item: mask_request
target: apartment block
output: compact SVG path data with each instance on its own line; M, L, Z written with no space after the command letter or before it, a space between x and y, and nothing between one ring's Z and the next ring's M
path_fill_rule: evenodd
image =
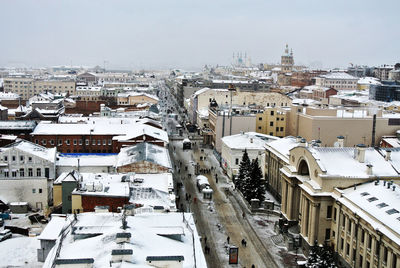
M75 81L71 80L52 80L38 79L30 77L5 77L4 80L4 92L12 92L18 94L22 100L27 100L35 95L46 91L55 94L67 93L71 95L75 95Z

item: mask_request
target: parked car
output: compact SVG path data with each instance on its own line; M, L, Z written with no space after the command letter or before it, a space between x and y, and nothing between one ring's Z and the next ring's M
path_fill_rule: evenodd
M10 238L12 237L12 232L8 229L6 229L0 232L0 242Z

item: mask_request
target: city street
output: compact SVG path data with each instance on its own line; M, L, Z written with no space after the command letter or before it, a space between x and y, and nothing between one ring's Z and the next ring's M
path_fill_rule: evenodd
M161 110L164 114L163 119L163 125L170 135L169 151L174 168L175 186L177 197L177 207L184 211L190 211L194 213L197 229L202 238L203 252L207 244L210 250L206 257L209 267L230 267L228 257L229 246L235 246L239 248L239 261L240 267L280 267L271 253L271 244L269 247L262 240L252 226L251 214L238 192L233 189L233 185L223 173L211 149L201 147L202 140L200 136L185 132L180 137L176 125L183 121L182 116L176 108L178 104L165 85L161 85L160 97L161 101ZM211 187L214 192L212 200L204 200L196 185L196 171L207 177ZM183 150L183 139L188 137L189 137L194 147L190 150ZM243 239L247 241L245 246L241 243ZM169 116L177 113L177 117ZM218 176L218 184L215 177Z

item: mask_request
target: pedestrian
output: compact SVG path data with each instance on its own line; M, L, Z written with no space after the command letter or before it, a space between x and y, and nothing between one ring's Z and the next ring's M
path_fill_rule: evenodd
M228 235L227 240L228 245L230 241L230 237Z
M255 268L255 266L256 265L252 264L251 268Z

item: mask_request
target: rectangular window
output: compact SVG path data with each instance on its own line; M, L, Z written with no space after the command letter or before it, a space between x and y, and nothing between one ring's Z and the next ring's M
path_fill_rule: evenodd
M16 156L13 155L12 157L12 161L15 162L16 160Z
M22 168L21 167L19 171L20 177L24 177L24 169Z
M368 240L367 249L370 250L371 250L372 242L372 235L368 235Z
M53 146L54 144L54 140L50 140L49 142L51 143L49 144Z
M361 243L364 243L365 241L365 233L364 229L362 229L361 236Z
M280 131L284 131L284 127L280 127Z
M342 238L341 237L340 244L341 251L343 251L344 245L344 239Z
M4 174L5 177L9 177L9 171L5 171Z
M352 221L349 219L347 227L347 232L350 233L351 233Z
M73 145L77 145L77 140L75 138L73 141Z
M68 138L66 141L67 146L68 145L70 145L70 140Z
M87 145L89 145L89 140L87 138L85 141L86 146Z
M327 228L325 232L325 240L329 240L330 238L330 230L331 232L330 228Z
M238 165L239 163L239 159L237 157L235 160L235 164Z
M36 189L34 187L32 190L33 195L34 194L36 193Z
M272 126L273 126L273 122L271 121L269 125Z
M24 162L24 156L22 154L20 157L20 162Z
M272 116L274 116L274 111L271 111L270 114Z
M40 187L38 191L40 193L42 193L42 189Z
M101 140L99 139L97 144L100 145L101 145Z
M15 177L13 178L17 177L17 172L18 171L14 170L12 172L12 177Z
M32 157L28 157L28 162L32 162Z
M107 145L107 140L105 139L103 139L103 145Z
M8 161L8 156L4 156L4 161Z
M262 117L258 117L260 118L257 120L262 121Z
M36 176L39 177L41 177L41 168L37 168L36 172Z
M349 243L346 243L346 255L349 256L350 251L350 247Z
M108 141L108 145L112 145L112 140L110 138Z
M96 140L94 138L92 141L92 145L96 145Z
M30 168L28 170L28 176L31 177L33 176L33 170L34 169Z
M63 140L61 139L58 140L58 144L60 147L63 143Z
M278 132L279 131L279 127L276 127L276 131Z
M82 139L79 139L79 145L82 145Z
M384 247L383 252L383 262L386 264L387 263L388 253L387 247Z
M42 144L45 145L47 144L47 141L46 140L42 140Z
M334 209L333 220L336 221L337 208L335 207Z

